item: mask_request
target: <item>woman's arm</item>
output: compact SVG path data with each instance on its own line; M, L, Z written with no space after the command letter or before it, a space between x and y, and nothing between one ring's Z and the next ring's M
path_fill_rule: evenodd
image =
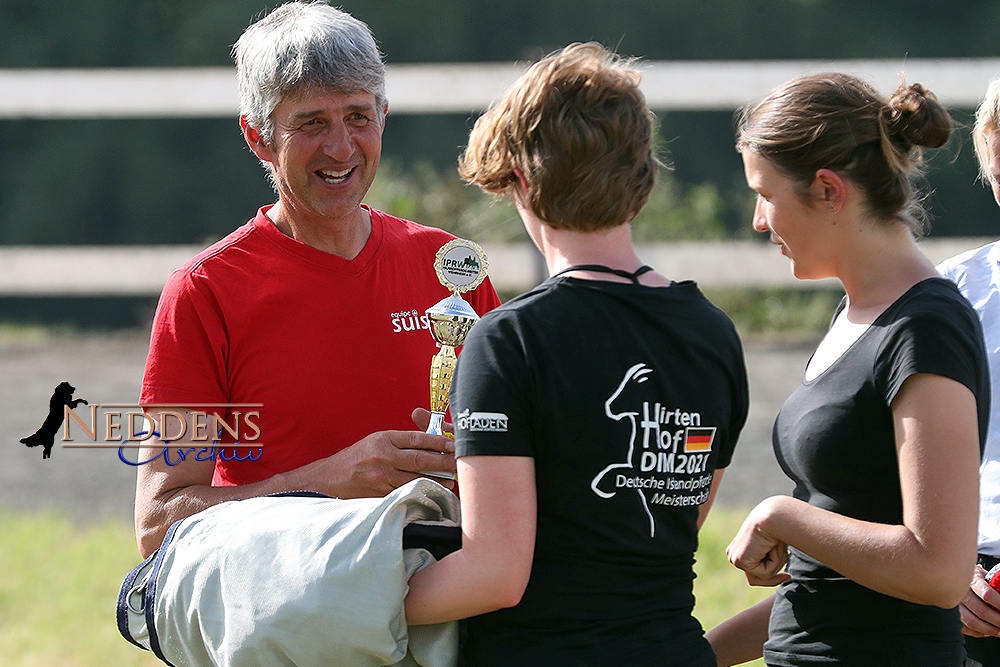
M707 501L699 507L699 513L697 521L697 526L700 531L713 505L719 489L725 469L716 469L713 475L713 479L711 484Z
M405 602L407 624L414 625L436 623L464 618L515 605L519 602L527 585L534 553L536 522L536 500L534 459L529 457L501 456L471 456L459 458L457 463L461 502L463 540L461 549L413 575Z
M719 667L728 667L741 664L762 657L764 644L768 637L769 619L775 596L772 595L762 601L725 621L706 633L706 637L711 644L716 655Z
M756 506L727 551L731 562L745 571L751 584L762 585L773 583L784 564L774 554L784 549L784 544L792 545L854 581L879 592L913 602L947 608L957 606L968 588L976 558L979 447L976 401L972 392L959 382L938 375L916 374L905 381L891 404L903 502L903 525L888 525L855 520L785 496L771 497Z

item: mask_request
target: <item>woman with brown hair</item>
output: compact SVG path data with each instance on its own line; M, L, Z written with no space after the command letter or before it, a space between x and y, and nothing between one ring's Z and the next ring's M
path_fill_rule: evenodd
M509 195L553 277L482 318L471 330L458 361L451 394L462 508L463 548L413 576L405 610L410 625L470 617L460 655L469 666L715 666L715 657L693 612L693 563L699 525L707 514L746 417L748 396L742 349L732 323L690 282L674 282L641 263L631 242L630 223L646 203L657 176L652 115L639 88L639 71L598 44L575 44L535 64L495 107L477 121L461 164L461 175L490 193Z
M753 585L780 586L776 594L708 633L722 665L737 664L762 655L768 665L960 666L964 658L957 606L968 586L976 556L977 469L988 417L989 389L981 329L974 311L951 282L943 279L916 245L921 211L910 180L919 173L920 150L945 145L951 130L951 119L932 94L918 84L902 86L887 100L858 78L842 74L823 74L798 78L778 88L740 118L737 143L750 187L758 194L752 227L768 234L790 260L794 276L803 279L839 278L846 293L826 335L807 364L800 384L777 415L772 438L779 463L795 484L794 495L767 498L752 511L726 552Z

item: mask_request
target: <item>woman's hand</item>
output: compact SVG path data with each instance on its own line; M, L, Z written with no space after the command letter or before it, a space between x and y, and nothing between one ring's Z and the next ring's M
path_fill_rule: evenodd
M963 623L963 632L967 635L980 638L1000 636L1000 593L993 589L985 580L986 570L977 566L975 570L973 580L969 589L959 606Z
M789 579L790 575L782 571L787 563L788 553L788 545L776 538L768 532L766 525L768 518L781 502L783 497L777 495L760 503L745 520L738 533L727 549L727 556L730 562L739 569L743 570L750 585L761 586L776 586Z

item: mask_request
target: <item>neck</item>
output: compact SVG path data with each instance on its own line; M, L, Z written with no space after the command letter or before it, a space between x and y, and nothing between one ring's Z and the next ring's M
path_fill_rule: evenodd
M869 226L857 235L856 242L843 253L844 260L841 264L838 274L847 295L848 303L846 314L852 322L869 323L910 288L925 279L939 275L933 264L918 247L911 233L901 224L887 226Z
M279 231L296 240L317 249L352 261L364 248L371 233L372 225L371 217L368 211L360 206L349 215L335 220L297 214L280 200L266 214Z
M632 245L629 226L623 225L602 232L583 232L551 228L543 224L539 230L537 244L545 260L550 275L575 265L596 264L629 271L636 271L642 264Z
M610 229L593 232L585 232L563 229L555 229L537 218L523 200L523 190L519 190L512 199L531 239L544 257L549 276L573 266L588 264L598 264L611 268L634 272L643 265L636 253L631 238L631 226L624 223ZM641 279L642 284L653 286L666 286L672 284L670 280L655 272L647 272ZM626 278L601 273L599 279L620 282L630 282ZM580 272L582 277L597 277Z

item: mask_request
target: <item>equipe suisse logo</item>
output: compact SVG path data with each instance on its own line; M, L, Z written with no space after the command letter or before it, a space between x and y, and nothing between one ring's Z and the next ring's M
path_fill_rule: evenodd
M390 319L393 332L398 333L406 331L418 331L430 329L430 322L428 316L420 312L415 308L410 310L394 312L390 313Z

